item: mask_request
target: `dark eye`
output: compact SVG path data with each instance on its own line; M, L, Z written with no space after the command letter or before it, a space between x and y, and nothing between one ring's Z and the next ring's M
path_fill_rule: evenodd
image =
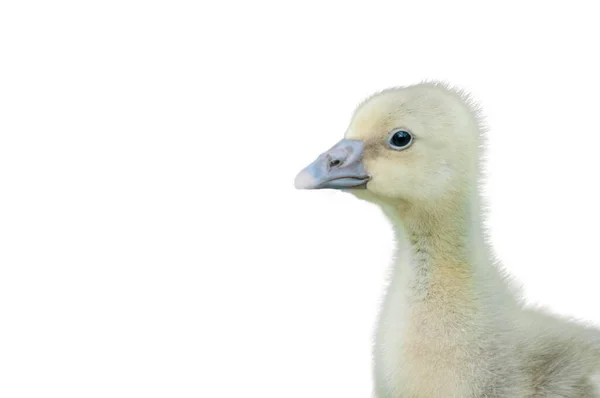
M412 135L408 132L404 130L396 130L390 134L388 141L390 146L394 149L400 150L405 149L412 143L413 139Z

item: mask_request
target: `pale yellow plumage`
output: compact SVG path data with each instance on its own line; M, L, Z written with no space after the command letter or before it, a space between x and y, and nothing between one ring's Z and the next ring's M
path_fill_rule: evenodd
M374 373L377 398L431 397L600 397L600 330L556 318L537 310L523 308L518 293L496 263L486 242L482 221L481 199L478 190L483 133L478 111L466 95L443 84L425 83L408 87L388 89L369 98L358 107L344 137L362 148L362 165L370 177L365 189L347 190L360 198L379 205L390 220L395 231L398 247L375 335ZM398 151L389 146L389 135L396 129L407 130L413 137L411 145Z

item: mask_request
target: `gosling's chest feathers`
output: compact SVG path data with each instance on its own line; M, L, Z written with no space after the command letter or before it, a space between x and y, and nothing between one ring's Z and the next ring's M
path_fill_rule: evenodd
M393 267L389 286L380 315L375 347L376 376L379 386L391 393L399 393L398 388L412 396L434 396L435 391L449 391L467 394L472 392L473 384L467 382L466 374L472 375L477 372L475 358L479 350L477 340L480 312L472 259L466 244L469 234L466 228L457 226L444 220L413 223L400 221L398 215L387 210L395 228L398 250Z

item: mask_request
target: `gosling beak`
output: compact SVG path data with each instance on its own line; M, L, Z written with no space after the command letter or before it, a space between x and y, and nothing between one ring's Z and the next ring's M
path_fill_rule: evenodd
M362 163L363 151L363 142L359 140L343 139L326 152L322 154L312 163L300 172L295 179L295 187L298 189L336 189L365 188L367 182L370 178L364 168Z

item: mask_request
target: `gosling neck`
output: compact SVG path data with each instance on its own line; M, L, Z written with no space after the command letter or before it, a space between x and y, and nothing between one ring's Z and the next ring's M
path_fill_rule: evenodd
M411 288L422 297L432 297L433 291L459 296L474 286L476 279L485 273L480 272L490 265L487 247L482 233L478 195L474 195L471 199L450 202L432 209L421 207L397 205L384 206L384 211L392 222L396 238L397 252L391 283L402 282L402 286Z

